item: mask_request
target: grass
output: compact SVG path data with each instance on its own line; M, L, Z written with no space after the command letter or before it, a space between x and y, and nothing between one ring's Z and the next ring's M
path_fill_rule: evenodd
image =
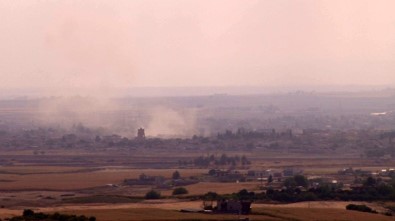
M170 178L175 169L128 169L112 168L94 171L90 170L80 170L76 171L74 167L74 172L70 172L70 168L60 167L39 167L37 166L29 169L25 166L19 168L17 167L13 167L6 170L2 169L4 171L8 171L9 173L0 174L0 180L12 181L10 182L2 182L0 189L3 190L75 190L103 186L111 183L115 184L122 183L125 178L137 178L142 173L152 176L156 176L161 175ZM195 169L178 169L182 176L192 176L201 174L207 172L207 170ZM14 174L16 173L20 173L25 170L25 174ZM66 173L63 171L69 171Z
M180 220L185 221L192 220L196 221L203 220L208 220L212 221L217 220L239 220L239 216L232 214L213 214L191 213L182 213L178 211L173 210L157 209L152 209L140 208L138 209L126 209L104 210L95 210L73 211L67 211L67 213L74 214L82 214L92 216L96 216L98 220L103 221L111 221L144 220ZM263 215L253 216L249 216L253 220L281 220L275 218Z
M323 221L369 221L373 220L378 221L392 221L394 217L389 217L378 214L369 214L341 209L320 209L316 208L312 209L304 208L260 208L258 209L254 209L252 214L248 216L240 216L241 218L248 217L252 220L259 221L314 221L318 220ZM213 214L191 213L182 213L175 210L156 209L148 208L135 208L131 209L102 209L98 210L90 209L75 210L61 211L66 213L90 216L96 216L101 221L111 221L116 220L120 221L133 220L215 220L239 220L239 216L232 214Z
M111 204L120 203L136 203L142 201L142 199L135 198L123 196L113 196L99 195L95 195L93 196L88 196L80 197L68 198L61 200L65 203L74 204L79 204L98 203L107 203Z
M373 220L378 221L392 221L393 219L392 217L388 217L380 214L370 214L342 209L326 208L253 208L253 214L257 214L269 216L276 218L280 218L281 220L308 221L322 220L323 221L347 220L352 221L369 221Z
M0 169L0 174L13 174L20 175L35 174L56 173L64 173L83 170L85 170L88 168L78 167L73 167L53 166L1 166Z
M208 220L236 220L247 217L255 221L345 221L393 221L393 217L390 217L379 214L373 214L336 208L307 208L285 207L261 207L252 209L252 214L247 216L243 215L227 214L213 214L191 213L182 213L178 211L181 208L197 208L194 202L160 203L160 201L154 201L152 202L144 201L139 203L125 204L116 204L110 203L106 205L101 205L93 204L80 206L76 205L40 208L36 210L47 213L58 212L72 214L90 216L95 216L100 221L154 220ZM0 209L0 215L3 219L7 213L13 212L17 214L21 212L16 210L9 211L6 209Z

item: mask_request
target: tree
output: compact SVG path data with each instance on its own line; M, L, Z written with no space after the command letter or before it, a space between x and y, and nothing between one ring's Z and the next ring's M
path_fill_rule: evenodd
M162 195L158 192L154 190L150 190L152 191L147 192L145 196L146 199L159 199L161 196Z
M288 178L284 181L284 186L288 187L286 188L296 187L297 185L294 178L292 177Z
M187 194L188 192L188 190L186 188L182 187L177 187L179 188L175 188L173 191L172 195L178 195Z
M273 182L273 178L271 174L268 178L268 182L269 184Z
M245 189L241 189L243 190L240 190L237 194L238 199L243 200L252 200L254 198L255 194L254 192L249 192Z
M376 182L376 181L377 180L372 177L368 177L364 183L364 186L372 187L375 186Z
M211 201L218 199L219 197L219 195L215 192L209 192L207 193L202 197L206 200L213 200Z
M226 165L228 160L228 158L226 154L222 154L220 158L220 165Z
M294 178L295 181L298 186L302 186L306 188L308 187L308 181L306 177L302 175L295 175Z
M392 194L393 193L395 193L394 188L392 186L385 184L381 184L377 187L377 191L383 196L388 196Z
M206 210L213 210L213 201L218 200L220 196L215 192L209 192L204 195L203 196L203 208Z
M25 209L23 212L23 216L26 217L33 216L34 215L34 211L30 209Z
M174 180L179 179L181 178L181 177L180 173L176 170L172 175L172 179L176 179Z
M210 169L208 173L211 177L212 176L216 175L216 170L214 169Z
M145 180L149 177L143 173L139 175L139 180Z
M307 188L308 186L308 182L307 178L302 175L296 175L293 177L288 178L284 181L284 185L287 187L294 187L301 186Z

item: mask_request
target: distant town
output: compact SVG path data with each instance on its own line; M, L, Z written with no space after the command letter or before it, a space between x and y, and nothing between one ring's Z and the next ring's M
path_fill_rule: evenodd
M341 207L348 211L363 211L374 217L391 217L395 211L392 203L395 199L395 117L393 95L373 93L366 98L364 94L318 94L301 92L281 95L222 96L151 98L118 98L93 112L88 108L97 104L89 98L79 97L75 101L84 104L89 111L68 105L75 103L60 98L0 100L0 206L18 218L17 208L34 209L23 212L27 216L53 216L38 213L34 208L47 208L54 205L72 209L71 205L83 205L87 208L112 205L116 208L156 205L162 205L174 210L165 212L166 216L195 217L200 215L205 218L232 217L237 214L240 218L263 220L267 216L285 220L283 216L269 209L267 205L301 205L322 207L322 202L335 207ZM64 105L59 109L46 109L54 102ZM77 210L77 214L86 214L81 210Z

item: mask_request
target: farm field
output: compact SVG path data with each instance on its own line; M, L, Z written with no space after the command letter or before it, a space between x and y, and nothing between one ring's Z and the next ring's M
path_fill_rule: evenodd
M0 191L33 190L56 190L67 191L105 186L107 184L119 184L125 179L136 178L142 173L152 176L162 176L168 179L176 169L179 171L183 177L198 176L208 173L208 169L190 168L192 169L172 168L166 167L162 169L138 168L134 168L129 166L95 166L94 163L90 166L62 166L40 165L28 165L0 166ZM341 160L337 161L333 160L301 159L285 159L267 160L263 158L254 162L262 162L261 164L255 163L249 168L259 170L271 168L273 169L286 167L289 164L304 170L305 174L310 175L314 175L318 174L322 175L334 173L344 168L348 165L353 165L358 168L375 171L393 165L393 161L385 162L375 165L377 163L361 159ZM198 184L192 187L191 194L200 193L199 186L208 187L203 184ZM234 191L234 188L228 188L230 184L225 184L222 193L226 190ZM150 162L160 161L160 157L151 157ZM234 184L235 188L243 184ZM247 184L250 186L255 184Z
M77 151L72 154L64 150L49 151L44 155L33 155L26 152L20 155L0 155L0 158L10 163L0 166L0 207L0 219L20 214L23 209L28 208L49 213L58 212L91 216L95 216L100 220L236 220L240 217L234 215L220 214L183 213L177 212L183 208L202 209L202 201L198 198L210 191L220 194L229 194L238 192L243 189L260 193L262 183L254 178L244 182L221 182L212 177L208 177L209 167L189 166L185 167L178 165L178 160L191 160L204 154L196 152L167 152L163 150L152 152L148 150L132 153L123 149L110 151L94 153ZM317 158L293 156L271 158L259 151L245 154L253 163L247 166L237 166L236 170L240 173L246 174L250 170L262 171L268 169L280 171L288 167L294 167L303 170L306 176L335 176L339 170L350 167L366 170L377 171L383 168L390 168L394 160L381 161L359 158L345 158L335 159L328 157ZM248 216L252 220L299 220L392 220L386 216L349 211L345 210L345 206L352 202L324 202L318 201L287 204L252 204L253 213ZM153 177L163 177L171 183L173 173L177 170L183 178L196 177L197 182L184 186L189 193L179 196L172 195L175 186L165 187L158 185L124 185L124 179L138 179L141 174ZM144 200L145 193L153 189L161 193L162 200ZM358 202L364 204L382 213L386 211L380 203ZM234 151L225 153L229 156L244 155L243 151ZM219 169L227 170L229 168L218 166Z
M57 190L66 191L83 189L104 186L107 184L117 184L122 183L125 178L136 178L143 173L152 176L163 176L166 178L170 178L175 169L135 169L111 167L105 168L85 168L87 169L68 167L56 167L36 166L32 167L28 166L17 166L13 167L0 167L0 190L4 191L27 190ZM185 177L200 175L207 172L207 170L199 169L176 169Z
M338 207L344 203L336 204L337 203L327 204L321 207L317 203L314 208L302 208L301 205L288 205L276 206L258 205L252 209L251 215L245 216L241 216L229 214L212 214L190 213L182 213L177 210L184 208L190 208L194 206L198 206L200 202L157 202L116 205L96 205L70 206L39 208L35 210L49 213L57 211L58 212L74 214L79 214L89 216L94 216L99 220L106 221L119 220L117 221L138 220L228 220L237 220L241 217L247 217L252 220L267 221L272 220L287 221L291 220L298 221L312 221L316 220L333 221L337 220L354 221L368 221L372 220L383 221L390 221L394 218L376 214L370 214L359 212L345 210L344 208L334 208L331 206ZM13 215L21 214L21 210L0 209L0 217L3 218Z

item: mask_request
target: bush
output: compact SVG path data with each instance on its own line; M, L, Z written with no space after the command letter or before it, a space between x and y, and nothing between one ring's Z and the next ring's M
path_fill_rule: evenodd
M35 214L33 210L29 209L25 209L23 212L23 216L26 217L33 216Z
M214 200L219 199L220 196L215 192L210 192L206 193L204 196L203 194L203 199L206 200Z
M188 190L186 188L182 187L177 187L179 188L175 188L173 191L172 195L178 195L187 194L188 192Z
M208 173L208 175L212 176L216 175L216 170L214 169L210 169Z
M145 199L159 199L161 197L160 193L154 190L150 190L152 191L147 192L145 196Z
M172 179L176 179L175 180L182 178L181 177L180 173L176 170L172 175Z
M236 199L245 200L252 200L254 198L255 194L254 192L249 192L245 189L240 190L235 196L238 198Z
M293 177L288 178L284 181L284 185L289 188L292 187L302 186L306 188L308 187L308 182L307 178L302 175L296 175Z
M30 221L35 220L60 221L96 221L96 217L87 217L83 215L79 216L74 215L62 214L58 213L50 214L40 213L42 212L36 213L29 209L25 209L23 212L22 216L15 216L7 220L12 221Z
M354 204L350 204L346 206L346 209L349 210L354 210L362 212L376 213L378 212L369 207L365 205L358 205Z

